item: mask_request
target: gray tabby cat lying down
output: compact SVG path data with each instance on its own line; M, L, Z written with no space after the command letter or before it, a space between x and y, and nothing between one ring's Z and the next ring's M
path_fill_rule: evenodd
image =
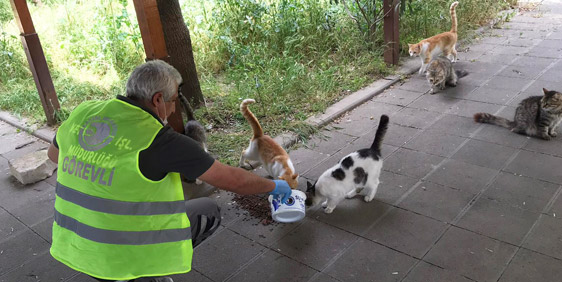
M325 206L324 213L331 213L340 201L346 198L352 198L358 193L357 189L362 189L359 193L364 196L365 202L370 202L376 194L379 183L379 178L383 163L381 155L381 146L388 127L389 119L387 115L382 115L379 124L374 140L370 148L361 149L344 157L334 166L323 173L314 185L307 181L307 195L306 204L309 206L321 203Z
M562 93L555 91L550 91L544 88L543 89L544 96L532 96L521 101L516 109L515 116L513 121L487 113L475 113L474 120L481 123L488 123L498 125L509 129L513 132L529 136L538 137L547 140L557 136L556 129L562 119Z

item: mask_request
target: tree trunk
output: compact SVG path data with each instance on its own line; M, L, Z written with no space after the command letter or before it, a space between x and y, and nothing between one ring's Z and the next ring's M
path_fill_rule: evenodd
M191 103L192 107L197 108L203 104L204 100L198 78L194 59L189 31L183 19L180 6L178 0L157 0L157 4L161 21L166 44L167 51L169 55L169 63L179 71L183 79L183 83L182 92Z

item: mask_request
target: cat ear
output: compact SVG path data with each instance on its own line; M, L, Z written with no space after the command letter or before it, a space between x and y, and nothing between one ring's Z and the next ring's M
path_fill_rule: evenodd
M314 190L315 189L314 184L313 184L308 181L307 182L307 188L306 192L310 192Z
M542 89L545 95L546 94L550 91L545 88Z
M300 174L293 174L292 177L292 179L296 179L299 175Z
M412 44L410 44L408 43L409 48L410 48L414 45Z

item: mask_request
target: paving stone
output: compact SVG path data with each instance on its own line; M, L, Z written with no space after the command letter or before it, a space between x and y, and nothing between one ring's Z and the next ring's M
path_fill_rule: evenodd
M422 129L426 128L439 118L439 114L429 111L412 108L405 108L397 113L392 119L391 123L395 123L404 126L417 128Z
M542 39L537 39L519 38L515 38L513 39L509 39L502 43L502 45L514 46L525 47L530 47L535 45L542 41Z
M294 150L289 153L290 158L293 163L296 173L303 174L320 161L327 159L331 155L324 153L322 153L308 149L304 148L299 148L296 150Z
M485 198L479 198L455 225L495 239L515 245L520 245L524 237L529 231L539 216L539 213L529 211L495 202Z
M18 133L3 135L2 138L2 142L0 145L0 154L5 154L27 144L30 144L36 141L37 139L23 132Z
M323 172L335 165L345 156L351 152L357 149L348 146L332 155L328 158L320 162L309 170L304 173L303 176L308 177L306 178L317 180Z
M379 187L377 193L375 197L378 200L385 202L389 204L393 204L418 181L416 178L409 177L404 175L394 173L383 170L379 179L380 181Z
M372 281L375 276L377 282L397 281L401 281L406 274L409 268L415 264L417 260L411 257L380 245L364 239L359 239L356 243L331 265L325 272L329 275L336 278L341 281Z
M416 92L396 88L394 89L390 89L374 97L373 101L377 102L381 102L391 104L402 106L406 106L423 94L422 93Z
M99 282L99 281L87 275L82 273L78 273L78 274L69 280L66 281L70 282Z
M254 218L249 215L246 215L227 227L230 228L229 229L245 237L253 240L264 246L271 246L275 242L287 234L298 226L301 222L284 224L274 222L268 225L263 225L259 219ZM310 213L310 209L305 212Z
M514 66L512 65L507 67L496 75L501 76L503 76L516 78L529 79L535 79L544 68L543 66L536 66L532 65L524 66Z
M192 269L190 272L184 274L172 275L168 276L170 277L175 281L182 282L180 281L199 282L212 282L212 280L211 280L200 273Z
M395 88L406 90L414 92L423 93L427 92L430 88L425 77L426 76L419 75L416 71L410 78L403 82L401 82L397 84L395 84ZM421 60L420 62L420 67L421 65Z
M534 93L534 96L538 96L543 95L544 91L541 89L545 88L549 90L553 90L562 91L562 86L561 88L560 82L556 82L544 81L536 80L538 81L533 82L524 92Z
M2 242L11 235L14 234L22 232L27 229L27 227L19 221L12 215L2 209L0 209L0 243Z
M359 235L363 234L368 228L386 212L392 207L385 203L378 201L378 191L374 200L368 203L364 201L362 196L357 196L351 199L345 199L340 202L331 214L325 214L322 208L318 209L315 213L311 214L311 218L350 232Z
M504 172L502 171L486 191L483 196L490 200L522 209L529 210L538 213L542 212L552 197L558 189L558 185L527 177L516 174Z
M466 83L462 81L458 83L456 87L448 87L444 90L440 91L436 94L433 95L451 98L462 99L466 99L467 96L476 89L481 84L473 85L475 84ZM455 106L457 105L453 105L453 107Z
M500 282L526 282L530 281L553 282L561 281L559 280L562 275L562 261L528 250L521 248L517 253L513 259L507 267L499 281Z
M22 187L17 187L21 184L13 178L10 178L11 185L6 187L1 185L3 181L0 180L0 187L4 187L0 191L0 206L9 211L11 211L22 206L31 205L44 201L45 199L54 195L55 188L43 181Z
M310 280L309 282L340 282L340 281L333 277L327 274L323 273L319 273L316 277Z
M483 43L499 45L502 44L508 40L509 38L506 36L496 34L496 35L489 36L481 38L479 41L479 42Z
M498 89L502 89L511 90L515 92L520 91L527 85L533 81L529 79L520 78L516 78L500 76L495 76L491 78L491 79L488 83L484 84L484 87L494 88ZM516 93L512 94L515 95Z
M440 156L445 157L449 156L457 148L466 140L466 138L445 134L437 134L432 131L425 131L414 138L402 147L422 152Z
M428 130L434 132L442 134L446 134L464 137L470 137L481 125L475 122L474 122L473 118L463 117L452 115L447 114L442 116L439 120L429 127Z
M351 233L339 229L318 221L309 218L305 218L300 226L291 232L273 245L272 248L294 260L302 263L315 269L323 269L332 259L332 258L351 245L358 237Z
M464 99L475 101L490 103L501 105L504 105L511 101L512 98L518 95L519 90L503 89L494 88L485 86L481 86Z
M499 169L503 167L511 156L516 152L516 149L473 139L468 142L450 158L476 165L495 169Z
M400 203L398 205L399 207L445 222L452 222L466 205L472 200L474 194L458 190L430 182L422 183Z
M430 249L444 231L447 224L409 211L398 208L394 208L366 233L364 237L388 247L418 258L422 258L425 253Z
M537 78L537 80L541 81L545 81L559 83L562 76L562 71L560 70L552 70L553 69L546 71L546 72ZM540 93L538 93L534 95L538 95Z
M76 275L76 271L59 262L53 258L47 250L41 254L37 254L33 259L24 262L7 274L0 277L0 281L62 281ZM26 280L22 277L28 278Z
M418 265L409 273L403 281L406 282L467 282L474 281L457 274L451 270L444 269L430 264L423 261L420 261Z
M2 154L2 156L9 160L13 160L21 157L29 153L37 151L48 148L49 144L46 143L41 140L37 140L30 143L24 146Z
M497 46L497 47L490 50L489 53L494 54L498 54L505 55L503 54L510 55L519 55L527 53L527 51L530 49L527 47L510 46L504 45L500 45L502 46Z
M29 153L19 158L10 161L10 170L11 174L23 184L29 184L37 182L50 177L57 168L57 164L51 161L47 155L47 149L41 150Z
M36 224L29 227L42 238L50 243L52 243L52 226L54 221L54 217L52 214L51 216Z
M557 199L553 204L548 213L554 217L561 216L562 214L562 196L559 195Z
M556 48L546 48L537 46L533 48L526 53L527 56L545 58L549 58L554 59L558 58L562 55L562 51Z
M404 107L392 104L380 102L381 101L371 100L361 105L347 114L352 120L363 120L367 119L374 120L374 128L378 123L378 121L381 115L385 114L391 117L395 113Z
M398 125L399 124L390 124L388 128L387 132L384 138L383 143L384 143L399 147L403 146L405 144L422 130L416 128ZM364 136L371 137L372 135L373 141L377 130L373 130Z
M445 112L451 108L457 103L461 100L442 96L438 93L433 95L431 94L426 94L422 96L413 102L409 106L410 108L414 108L426 110L441 113Z
M54 213L55 194L54 191L48 191L48 192L39 194L35 197L31 198L26 204L21 206L9 209L10 213L23 223L29 226L31 226L39 223L47 218L52 217Z
M263 252L264 247L228 229L223 229L199 245L194 253L193 258L192 267L197 271L214 281L221 281L230 276L230 274L237 270L259 254Z
M524 247L543 254L551 256L558 259L562 259L562 218L542 214L538 220L538 224L533 229L522 245Z
M328 154L332 154L338 151L344 147L350 144L354 140L358 138L353 136L352 136L338 132L334 129L324 130L315 136L310 140L306 143L305 147L312 150L319 152Z
M429 176L427 180L443 185L461 190L470 193L475 194L483 190L486 184L496 175L497 171L492 169L466 163L461 161L453 160L447 160L440 168Z
M258 282L265 281L271 282L280 281L308 281L317 271L303 264L297 262L283 255L268 249L267 251L259 256L255 261L251 262L248 266L227 281L239 281L243 282L254 281Z
M481 62L480 59L479 59L474 62L470 62L464 65L463 69L467 71L471 74L473 73L478 74L486 74L489 76L491 76L499 71L504 68L504 66L499 64L487 62ZM490 55L485 55L482 57L490 57Z
M527 144L529 137L511 132L510 130L494 125L487 124L471 138L475 139L485 141L496 144L516 148L521 148Z
M534 152L525 151L521 151L517 156L505 169L506 171L528 176L539 179L556 183L562 183L562 171L558 168L562 167L562 158L552 156Z
M519 56L518 59L511 63L511 65L516 66L524 67L533 66L544 69L545 68L552 63L552 59L545 58L541 58L525 56Z
M494 113L500 109L500 105L483 102L466 100L462 100L453 106L446 114L451 114L455 115L469 118L473 118L474 114L479 112Z
M333 126L338 128L338 132L353 136L359 137L365 134L369 130L377 127L378 125L380 116L374 117L373 119L360 117L350 116L345 116L338 122L333 124Z
M424 176L428 173L444 159L441 157L403 148L400 148L386 160L383 168L384 170L413 177L420 178Z
M455 88L451 88L451 93L449 93L450 98L451 97L458 98L462 98L466 93L467 92L462 90L462 86L467 85L467 87L470 86L476 86L474 87L480 86L487 82L490 78L490 74L484 73L479 73L469 72L467 76L464 77L459 79ZM458 90L456 89L461 89L459 94L455 94L457 93L453 90ZM456 68L456 70L464 70L461 68Z
M0 250L2 250L2 255L0 255L0 277L10 270L14 269L34 257L48 250L50 246L47 242L43 240L37 235L30 230L27 229L17 234L13 234L9 237L3 240L0 244Z
M437 243L433 249L424 257L424 260L440 267L453 270L459 274L477 281L497 281L505 267L516 251L516 247L500 241L496 240L462 229L452 226Z
M562 133L559 127L557 131L560 137L557 137L553 139L548 141L534 137L529 139L525 146L523 148L530 151L543 153L544 154L555 156L562 157Z
M538 48L550 48L557 49L561 47L562 45L562 40L558 39L548 39L548 38L544 40L541 40L539 44L535 46Z

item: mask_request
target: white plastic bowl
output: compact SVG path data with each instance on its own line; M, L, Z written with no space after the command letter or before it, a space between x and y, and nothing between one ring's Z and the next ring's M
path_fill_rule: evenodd
M297 190L293 190L290 197L285 204L281 203L281 196L274 198L271 194L268 199L269 200L272 213L272 217L274 221L285 223L289 223L299 221L305 217L305 205L306 195L304 192Z

